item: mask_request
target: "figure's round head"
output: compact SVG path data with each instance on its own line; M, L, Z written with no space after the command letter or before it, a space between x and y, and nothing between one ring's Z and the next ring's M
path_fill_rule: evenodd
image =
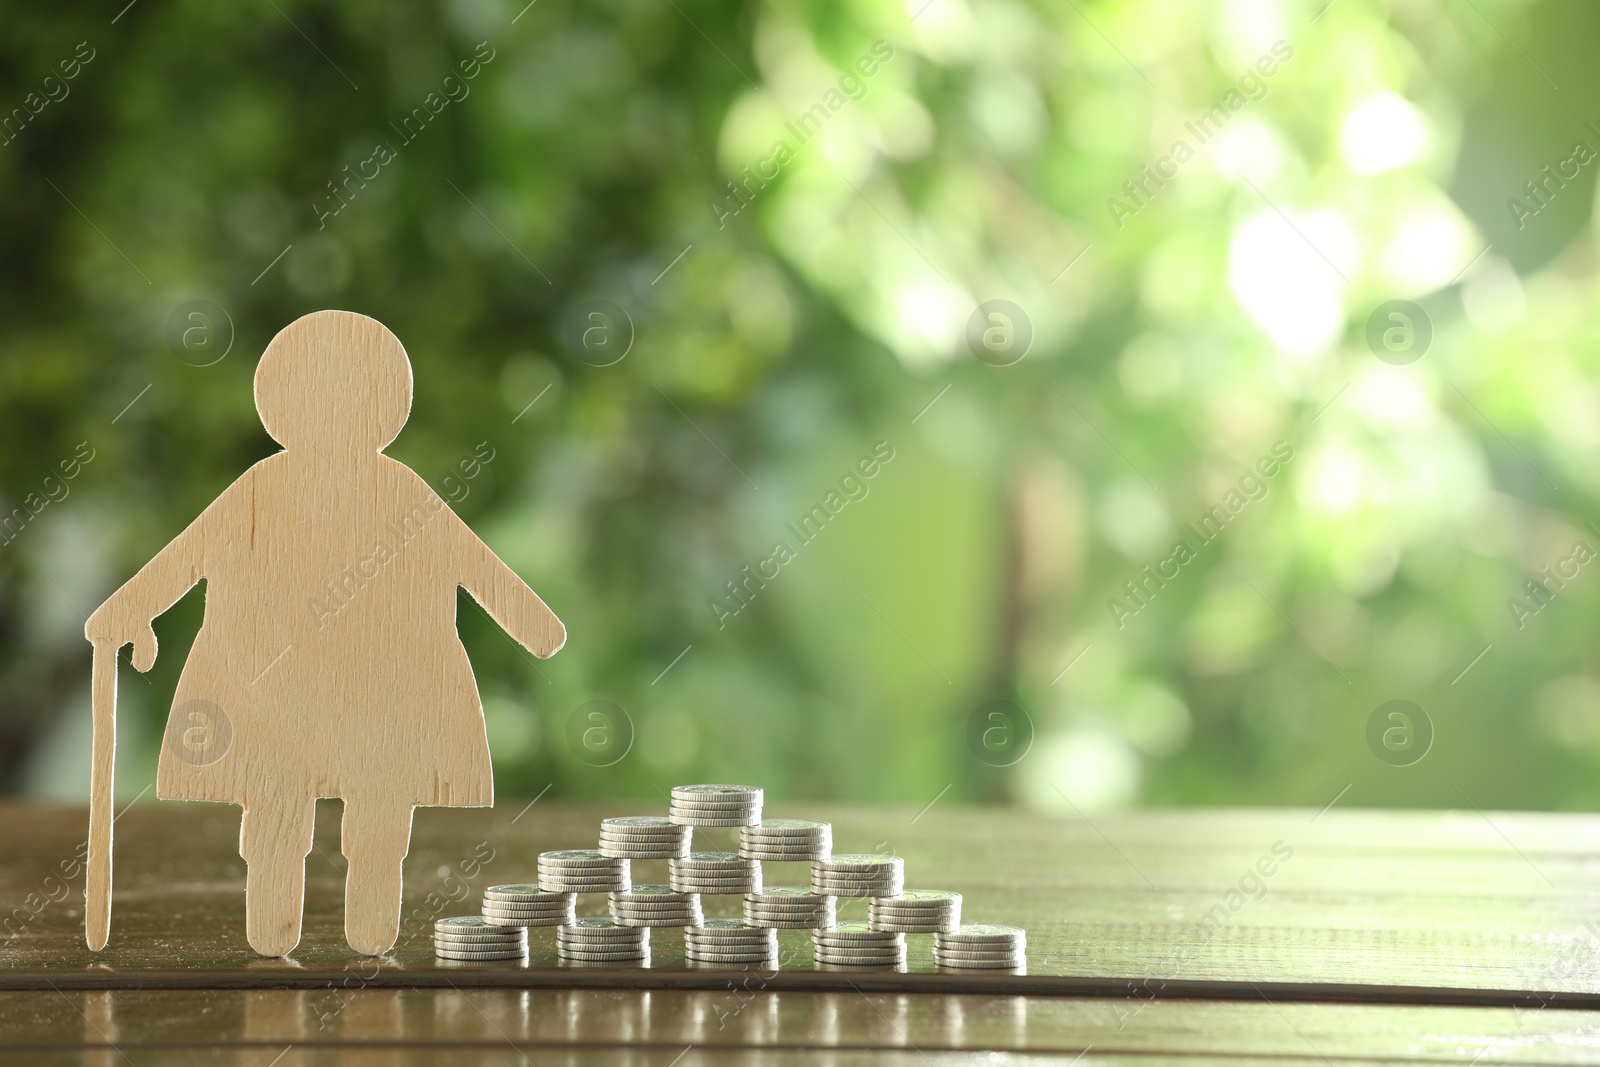
M266 347L254 377L256 408L269 435L288 450L309 445L330 454L379 452L399 433L409 414L413 391L412 370L406 354L398 339L379 321L353 312L327 310L305 315L283 328Z

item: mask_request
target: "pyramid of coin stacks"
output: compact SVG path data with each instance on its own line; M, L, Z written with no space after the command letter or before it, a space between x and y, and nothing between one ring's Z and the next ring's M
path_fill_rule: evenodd
M763 790L738 785L692 785L673 788L667 816L625 816L602 820L597 850L560 850L538 855L538 884L496 885L483 891L482 916L444 918L435 923L435 949L439 958L480 961L526 957L528 926L555 926L558 957L577 963L611 964L649 961L651 928L683 927L687 960L697 965L778 965L778 929L811 929L814 961L827 966L901 966L906 962L906 934L932 934L934 962L942 969L1020 969L1026 964L1026 934L1020 927L961 924L961 894L942 890L905 890L902 859L869 854L833 854L830 824L794 819L761 820ZM810 862L810 886L763 886L762 862ZM739 851L690 851L694 827L738 827ZM743 919L704 918L701 901L703 895L742 895ZM667 860L669 885L632 885L631 860ZM608 893L610 917L576 917L577 894ZM837 898L868 898L867 922L836 922Z

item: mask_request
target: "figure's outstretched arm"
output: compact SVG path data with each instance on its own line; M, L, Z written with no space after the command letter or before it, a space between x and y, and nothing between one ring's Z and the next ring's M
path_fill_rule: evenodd
M204 548L208 533L219 525L219 516L231 493L225 492L186 528L90 615L85 626L85 636L96 646L117 649L132 642L134 648L132 662L139 671L149 671L157 656L157 642L152 625L153 619L162 614L204 577Z
M450 511L449 516L457 527L455 542L459 583L517 643L539 658L549 658L565 644L566 628L537 594L468 527Z

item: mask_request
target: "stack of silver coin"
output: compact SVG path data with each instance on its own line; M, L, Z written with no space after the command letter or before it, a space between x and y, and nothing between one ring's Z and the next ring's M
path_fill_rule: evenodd
M813 860L811 870L811 886L815 894L839 897L897 897L903 892L904 880L903 860L899 857L870 854L836 854L827 859Z
M875 897L869 900L868 926L878 931L909 933L935 933L955 930L960 924L962 896L958 893L939 890L910 890L897 897Z
M813 930L813 955L816 963L857 966L902 966L906 960L906 944L904 934L874 930L868 924L859 922L845 922L828 929Z
M610 893L609 908L612 920L620 926L655 927L682 927L701 924L703 917L700 899L697 894L679 892L666 885L647 884L634 886L631 890Z
M695 962L721 964L742 964L776 962L778 950L777 934L775 929L750 926L737 919L713 918L702 924L685 927L685 952L688 959Z
M933 958L938 967L953 969L1011 969L1026 966L1026 932L1021 928L999 925L979 924L961 926L954 930L935 933L933 939Z
M779 929L811 929L832 927L835 923L835 898L814 894L805 886L769 886L762 892L747 894L743 902L744 921L749 926Z
M602 820L599 842L599 851L603 856L635 859L665 859L686 856L690 850L693 826L675 823L664 816L625 816Z
M759 862L744 859L732 852L718 851L692 852L688 857L668 859L669 879L672 889L678 892L710 895L759 893L762 889L762 869Z
M740 785L688 785L672 787L669 811L670 821L680 824L708 827L733 827L760 823L764 791L760 788Z
M628 962L648 960L650 953L650 927L624 926L604 917L579 917L574 922L557 926L557 955L563 959L596 962Z
M438 958L465 961L484 961L521 959L527 955L527 931L525 927L492 925L479 916L455 916L436 920L434 928L435 953Z
M595 850L559 850L540 853L538 857L538 884L543 891L554 893L587 893L623 891L631 887L630 861L625 858L608 857Z
M830 858L832 845L831 825L827 823L792 819L775 819L741 827L739 853L742 857L762 861L806 861Z
M576 894L548 892L529 884L490 886L484 890L482 902L482 916L488 924L500 926L551 926L571 922L575 915Z

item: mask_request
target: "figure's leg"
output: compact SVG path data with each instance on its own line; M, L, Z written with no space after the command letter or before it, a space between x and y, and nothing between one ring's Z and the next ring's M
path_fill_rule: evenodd
M304 900L305 859L311 849L315 812L315 799L303 799L288 805L247 804L241 820L240 853L247 866L246 917L247 938L253 949L266 956L283 956L294 950L300 938Z
M410 803L345 798L340 848L348 861L345 901L345 927L348 944L356 951L370 956L386 952L395 945L400 921L403 860L409 848L413 807Z

